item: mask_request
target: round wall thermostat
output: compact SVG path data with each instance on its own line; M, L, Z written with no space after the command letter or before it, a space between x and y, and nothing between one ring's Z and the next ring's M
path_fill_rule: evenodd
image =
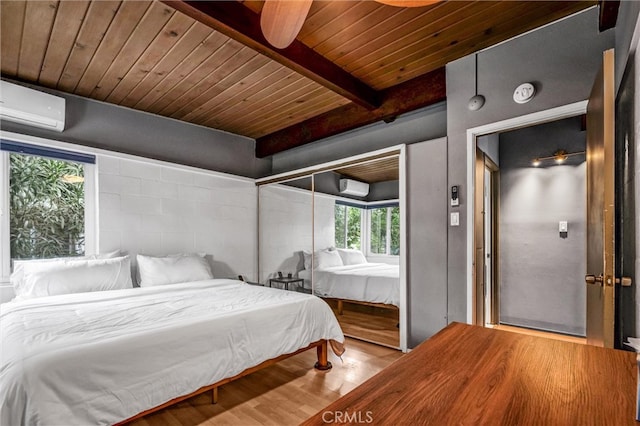
M535 87L530 83L523 83L516 88L513 95L513 98L516 103L521 104L527 103L529 101L534 97L535 93Z

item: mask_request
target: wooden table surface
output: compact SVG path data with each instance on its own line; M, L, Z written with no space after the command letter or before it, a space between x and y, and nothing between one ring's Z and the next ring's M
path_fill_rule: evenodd
M507 425L639 425L635 420L637 367L634 353L524 335L457 323L453 323L381 372L309 419L303 425L334 424L366 424L389 425L422 424Z

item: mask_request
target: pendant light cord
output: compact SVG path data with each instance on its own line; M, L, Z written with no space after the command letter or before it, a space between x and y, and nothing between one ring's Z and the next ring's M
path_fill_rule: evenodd
M476 52L475 57L475 95L478 95L478 55Z

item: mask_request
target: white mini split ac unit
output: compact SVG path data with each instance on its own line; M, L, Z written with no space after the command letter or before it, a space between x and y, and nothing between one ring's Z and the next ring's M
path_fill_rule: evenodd
M0 83L0 119L61 132L64 130L65 120L65 100L66 99L1 80Z
M340 193L345 195L349 195L361 197L368 195L369 191L369 184L367 183L354 180L350 179L340 179Z

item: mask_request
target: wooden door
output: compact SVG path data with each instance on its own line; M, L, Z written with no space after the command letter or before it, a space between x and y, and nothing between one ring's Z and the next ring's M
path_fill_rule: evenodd
M587 342L592 345L613 347L614 339L615 295L615 225L614 221L615 209L615 163L614 140L615 136L614 121L614 54L612 49L603 53L603 65L596 78L589 100L587 110L587 267L585 280L587 288L587 322L586 326Z

